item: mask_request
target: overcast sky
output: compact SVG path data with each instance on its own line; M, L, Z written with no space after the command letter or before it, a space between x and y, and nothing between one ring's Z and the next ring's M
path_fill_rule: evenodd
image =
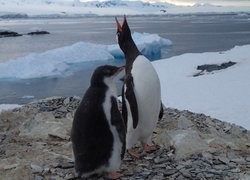
M156 1L163 1L171 3L178 5L192 5L196 3L208 3L216 5L222 5L239 6L250 6L250 0L153 0Z
M250 0L142 0L142 1L159 2L166 2L178 5L194 5L196 3L207 3L215 5L230 6L249 6L250 8ZM90 0L79 0L82 1L92 1ZM101 1L106 1L104 0L98 0Z

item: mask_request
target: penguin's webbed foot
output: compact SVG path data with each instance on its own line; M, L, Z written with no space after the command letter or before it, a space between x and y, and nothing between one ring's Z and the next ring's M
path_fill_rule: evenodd
M123 174L116 172L109 172L107 176L108 179L110 179L114 180L118 179L123 176Z
M133 148L127 150L128 154L129 154L133 157L139 159L141 157L140 153L139 153L135 151L131 149Z
M153 152L153 151L157 150L157 149L156 145L152 145L144 144L141 146L143 147L143 151L147 153Z

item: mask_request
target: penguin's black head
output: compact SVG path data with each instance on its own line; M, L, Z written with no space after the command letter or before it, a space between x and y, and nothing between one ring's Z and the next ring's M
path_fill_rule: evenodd
M100 66L97 68L95 70L91 78L91 84L92 86L96 85L100 85L106 82L103 81L107 80L111 82L115 76L119 74L124 68L124 66L120 67L113 66L109 65L103 65L105 66Z
M122 26L117 19L118 18L114 18L116 19L117 29L117 35L118 43L121 49L125 54L126 50L126 47L129 42L133 41L131 34L131 32L126 19L126 16L124 16L123 22Z

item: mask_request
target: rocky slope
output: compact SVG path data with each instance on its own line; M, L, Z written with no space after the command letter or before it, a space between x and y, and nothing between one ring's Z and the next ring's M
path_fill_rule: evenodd
M164 118L159 122L153 138L158 147L156 151L150 154L142 154L141 159L134 159L126 155L121 167L121 171L124 175L121 180L136 179L199 179L250 179L250 132L243 128L208 117L202 114L197 114L190 112L166 108ZM72 120L75 110L80 101L80 98L74 97L58 97L44 100L28 104L21 108L3 112L0 115L0 179L33 179L37 180L48 179L75 179L72 158L70 138L70 132ZM106 179L102 177L95 177L92 179Z

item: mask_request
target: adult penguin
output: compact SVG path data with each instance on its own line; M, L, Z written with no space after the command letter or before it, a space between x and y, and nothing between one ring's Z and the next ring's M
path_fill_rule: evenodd
M121 160L124 156L125 150L125 139L126 133L125 125L120 112L118 109L116 86L114 80L115 76L125 68L106 65L97 68L92 75L90 86L87 90L80 104L75 113L72 127L71 136L73 150L75 162L75 170L78 177L86 178L94 174L108 173L108 177L112 179L116 179L123 175L122 174L115 172L120 168Z
M160 83L159 78L153 66L149 60L144 56L141 53L138 49L132 38L130 29L126 19L125 15L122 26L116 18L118 43L125 56L126 61L125 66L125 72L124 83L122 93L122 114L127 126L126 145L129 154L135 157L139 158L140 154L132 150L132 148L138 141L142 144L142 148L145 152L149 152L155 150L155 145L152 144L151 139L152 134L156 126L159 117L162 117L161 92Z

